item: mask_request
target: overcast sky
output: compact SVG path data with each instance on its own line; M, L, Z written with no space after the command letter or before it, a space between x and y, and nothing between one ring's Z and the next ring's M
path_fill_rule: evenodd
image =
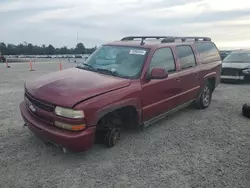
M95 45L99 45L105 42L119 39L124 36L129 35L160 35L191 36L195 35L211 37L219 47L250 47L250 4L249 0L167 0L0 0L0 41L16 44L21 43L25 41L40 45L45 44L51 44L57 47L65 45L69 47L75 46L77 39L77 31L79 36L79 42L83 42L86 47L91 47Z

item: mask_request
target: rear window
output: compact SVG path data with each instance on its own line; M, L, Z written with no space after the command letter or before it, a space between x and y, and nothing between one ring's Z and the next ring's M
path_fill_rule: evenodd
M220 55L214 43L210 42L197 42L196 44L195 42L195 47L199 54L200 54L200 58L203 64L210 63L216 61L220 61L221 59Z

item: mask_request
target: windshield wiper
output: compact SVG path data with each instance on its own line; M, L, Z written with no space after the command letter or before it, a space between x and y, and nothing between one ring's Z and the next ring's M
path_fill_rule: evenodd
M118 76L119 74L117 72L106 69L101 68L97 68L96 70L101 72L104 73L108 73L109 75Z
M78 65L77 68L79 68L83 69L82 65L89 67L91 70L95 70L95 68L94 67L90 65L85 63L82 63Z
M113 76L123 78L128 78L128 76L126 76L122 75L115 71L110 70L101 68L97 68L96 71L102 73L106 74L106 73Z

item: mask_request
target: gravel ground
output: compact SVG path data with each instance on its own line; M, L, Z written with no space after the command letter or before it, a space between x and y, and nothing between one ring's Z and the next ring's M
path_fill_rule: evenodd
M23 188L56 187L61 188L68 187L72 188L85 187L117 187L164 188L205 188L209 187L232 188L250 187L250 121L240 114L242 104L250 100L250 85L239 85L221 84L216 90L210 107L205 110L198 110L190 108L185 109L158 123L142 131L131 131L123 134L120 142L116 147L108 149L100 145L95 145L93 149L81 154L72 154L64 155L61 149L52 146L48 147L30 133L27 129L22 127L23 123L19 111L19 104L23 98L23 86L24 80L31 79L50 72L59 70L59 62L47 63L37 63L33 64L35 71L29 71L28 63L11 64L11 68L7 69L4 64L0 64L0 167L0 188L6 188L14 187ZM63 62L63 68L68 68L74 66Z

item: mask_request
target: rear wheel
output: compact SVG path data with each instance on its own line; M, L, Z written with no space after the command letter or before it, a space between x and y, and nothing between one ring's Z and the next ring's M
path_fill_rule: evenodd
M210 105L212 96L212 87L211 83L207 81L201 91L195 102L196 107L199 109L204 109L208 107Z

